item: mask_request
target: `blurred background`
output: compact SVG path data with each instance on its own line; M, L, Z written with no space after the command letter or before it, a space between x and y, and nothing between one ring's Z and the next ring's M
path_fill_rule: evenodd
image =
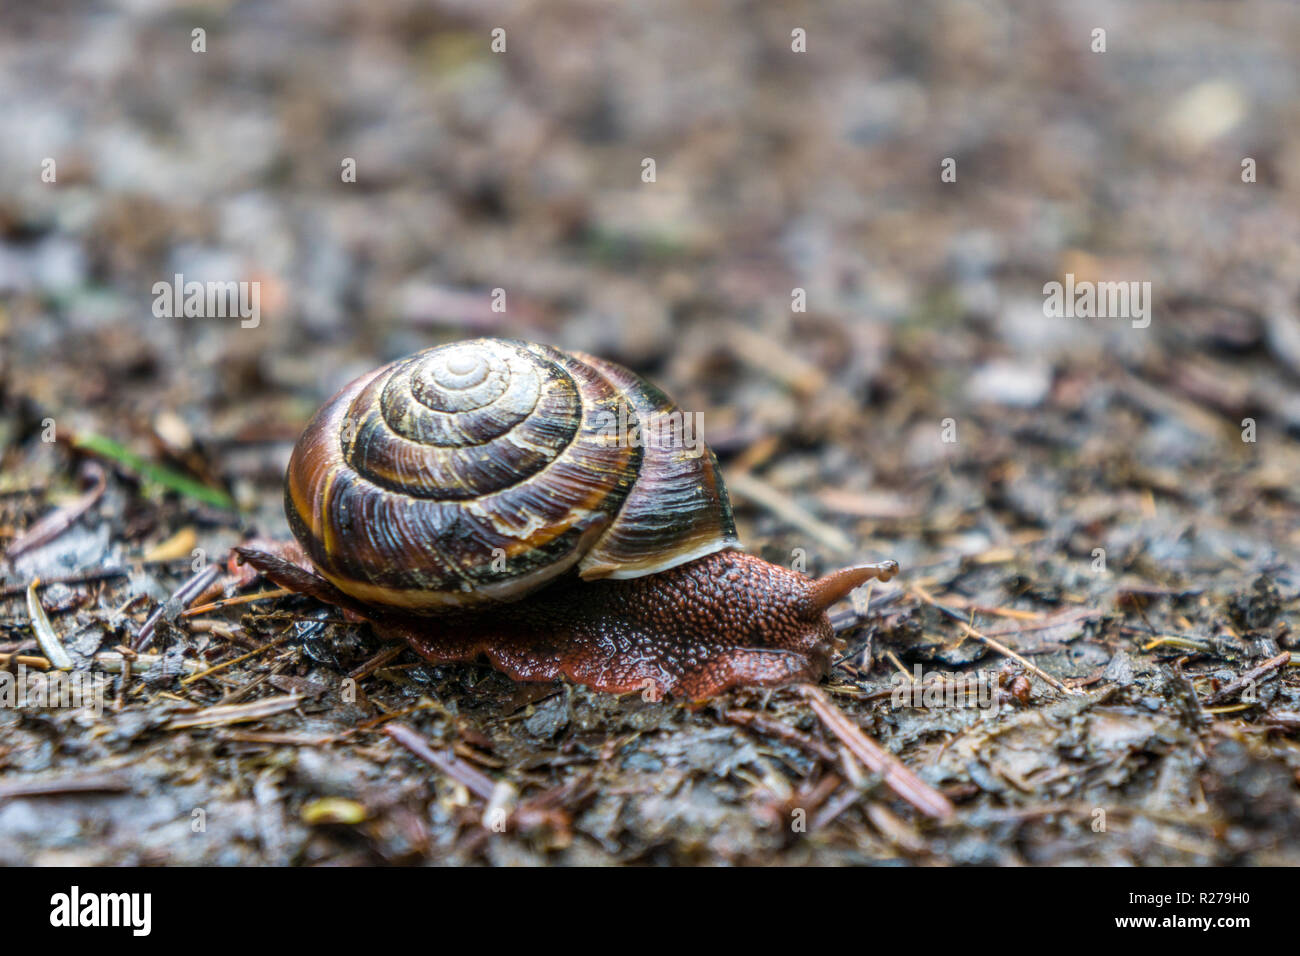
M855 558L897 557L918 583L954 588L973 606L1082 604L1145 630L1207 640L1257 629L1286 646L1300 513L1300 5L1279 0L1220 2L741 2L452 2L301 0L277 3L51 2L0 5L0 543L82 488L65 444L40 441L48 419L61 439L104 438L232 498L237 514L121 468L83 529L3 570L7 585L131 560L190 526L213 555L249 532L284 537L278 483L292 443L312 411L343 383L380 363L436 343L477 335L515 336L598 353L647 374L703 420L736 499L742 539L779 561L804 548L811 572ZM1043 285L1065 277L1152 283L1152 320L1045 318ZM260 320L155 316L153 285L186 280L260 282ZM1113 644L1078 625L1057 674L1084 678L1113 659Z
M652 375L690 410L705 412L706 435L724 458L746 452L772 483L867 534L949 507L971 515L984 538L955 542L968 551L1001 536L978 517L988 486L923 482L951 464L992 463L1022 518L1036 526L1064 521L1063 494L1088 495L1099 476L1174 493L1212 525L1293 504L1294 433L1300 429L1300 327L1297 323L1300 8L1285 2L1117 3L528 3L324 2L175 4L127 2L6 4L0 48L0 337L8 443L25 437L40 417L130 443L156 441L157 420L203 445L213 476L253 507L309 412L345 381L387 359L464 335L512 335L593 351ZM1155 303L1150 329L1113 319L1045 319L1042 286L1070 272L1080 279L1151 281ZM250 330L227 318L156 318L151 287L179 272L189 281L259 281L261 325ZM1133 503L1113 492L1084 517L1105 522ZM1295 513L1284 508L1271 540L1291 545ZM1258 419L1258 445L1242 445L1240 418ZM939 440L943 418L959 420L956 444ZM1244 157L1255 159L1257 182L1242 183ZM791 311L793 289L805 289L807 312ZM793 29L806 30L806 53L792 52ZM491 289L505 289L506 311L492 311ZM655 159L656 182L641 181L644 158ZM506 53L491 52L496 27L505 30ZM940 181L944 160L955 160L955 182ZM1245 483L1221 484L1247 464Z

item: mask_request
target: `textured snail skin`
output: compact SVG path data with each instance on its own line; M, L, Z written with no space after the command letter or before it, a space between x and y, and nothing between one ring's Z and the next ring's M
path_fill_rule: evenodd
M668 695L701 701L734 686L768 686L821 678L828 668L833 632L825 608L871 577L888 581L899 567L892 561L852 568L816 580L735 550L721 551L656 574L633 579L561 583L517 603L430 618L362 605L305 569L265 552L236 549L242 557L283 587L333 603L371 621L380 636L406 641L422 656L435 663L471 660L483 655L498 669L519 681L542 681L565 677L598 690L617 693L639 691L652 700Z
M238 549L241 556L282 586L340 606L435 663L480 657L518 680L549 680L564 676L600 690L703 699L735 685L771 685L821 677L828 665L832 631L825 609L869 578L887 580L898 570L894 562L850 568L815 580L741 552L724 483L708 446L627 440L609 432L610 419L636 425L682 413L662 391L621 366L584 354L513 340L477 339L429 349L375 370L347 385L318 411L296 445L285 476L285 509L300 557Z

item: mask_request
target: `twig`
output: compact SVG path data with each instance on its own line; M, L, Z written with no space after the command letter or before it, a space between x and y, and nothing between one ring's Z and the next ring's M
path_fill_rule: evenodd
M1058 679L1047 673L1023 656L992 638L983 634L964 622L959 624L970 636L974 637L1000 653L1016 661L1051 686L1066 695L1074 695L1079 693L1067 686Z
M1187 650L1193 650L1206 653L1212 649L1208 644L1192 639L1171 635L1165 635L1157 638L1143 645L1141 649L1145 652L1167 644Z
M127 780L119 776L111 774L90 774L85 776L33 781L20 781L7 784L0 784L0 799L58 795L74 793L116 793L129 791L131 787Z
M51 666L50 661L45 657L30 655L20 655L17 655L15 663L28 667L34 667L44 670L49 670ZM0 665L8 665L15 655L5 653L0 653Z
M382 731L420 758L465 787L485 801L491 801L497 787L493 780L453 754L449 751L439 752L434 750L419 733L403 723L391 722Z
M872 740L854 723L818 688L811 684L802 684L797 688L825 726L872 772L880 774L887 785L922 813L940 820L948 820L955 810L949 800L918 777L899 760Z
M119 652L110 651L95 653L93 660L99 669L108 673L119 674L127 670L127 656ZM132 653L131 662L131 668L141 673L149 670L166 658L162 655ZM182 669L192 671L198 669L201 665L191 660L184 660L179 663Z
M1220 707L1206 707L1201 712L1207 715L1216 716L1226 714L1242 712L1253 708L1260 705L1256 702L1254 703L1244 703Z
M919 854L925 851L925 844L915 829L894 814L883 804L875 802L868 802L865 808L868 819L885 838L906 852L913 854Z
M1292 730L1300 729L1300 713L1292 711L1273 711L1264 715L1263 719L1265 723L1277 728Z
M924 602L933 606L954 620L970 636L979 640L996 651L1016 661L1058 691L1068 696L1078 693L1068 687L1059 680L1042 670L1022 655L981 632L967 623L961 615L939 603L921 587L914 585L908 589Z
M233 730L220 733L219 739L224 740L257 744L313 747L326 746L339 740L339 735L332 734L320 736L312 736L290 733Z
M208 707L191 714L179 716L168 723L165 729L171 730L210 726L216 726L257 720L294 709L300 704L303 698L297 694L266 698L246 704Z
M368 719L338 734L340 739L356 733L371 731L385 723L425 710L435 709L441 711L441 705L424 697L420 702L403 709L382 714L376 717Z
M1291 659L1291 652L1283 652L1267 660L1231 681L1209 697L1205 703L1212 706L1228 700L1246 688L1289 663Z
M243 699L254 690L270 679L278 675L281 670L287 665L288 661L281 658L269 670L265 670L255 678L247 683L230 691L215 702L214 706L232 705ZM293 688L276 688L289 691L291 693L295 692Z
M839 389L830 382L820 366L801 357L784 342L739 322L730 322L726 327L728 344L735 355L761 373L771 376L804 397L817 395L831 388Z
M356 681L360 681L402 654L409 646L404 643L399 643L383 649L367 661L346 675Z
M41 604L37 591L40 585L40 578L34 578L27 589L26 597L30 624L41 650L54 669L68 671L73 669L74 662L63 646L59 636L54 630Z
M50 542L65 532L83 515L98 502L103 495L107 485L107 475L102 467L93 464L94 482L93 487L68 504L43 517L10 544L4 556L10 561L27 551Z
M261 601L290 595L294 592L284 588L280 588L262 592L256 594L233 597L190 608L182 612L181 616L187 618L199 615L227 607Z
M985 637L1010 636L1081 622L1086 622L1102 618L1103 612L1098 609L1081 609L1072 611L1064 611L1057 615L1038 619L1033 623L984 631ZM984 608L971 605L970 609L981 613L998 614L1007 612L994 608Z
M837 756L830 747L777 719L754 711L739 709L731 709L723 713L724 718L741 726L749 727L763 733L799 747L820 757L830 763L835 763Z
M991 616L1004 617L1024 621L1042 621L1045 616L1043 612L1025 610L1013 608L992 607L974 602L967 599L951 595L946 595L944 600L949 606L963 610Z
M828 549L842 555L852 554L855 549L853 542L838 528L818 518L788 496L749 472L740 471L727 476L727 486L734 493L766 509L788 524L799 529L812 537Z
M264 652L283 643L291 636L286 634L265 644L260 647L185 678L181 681L181 685L185 686Z
M220 566L214 563L205 566L193 575L166 601L155 610L146 621L130 646L135 650L141 650L148 645L158 621L167 613L179 614L199 594L203 592L220 573Z
M827 826L852 805L861 797L861 793L855 789L850 788L827 802L811 821L810 829L814 831L820 830Z

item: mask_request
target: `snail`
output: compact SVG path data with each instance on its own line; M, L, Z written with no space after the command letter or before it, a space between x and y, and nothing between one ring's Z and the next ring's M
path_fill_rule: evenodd
M714 452L680 426L689 420L661 390L622 366L586 354L515 340L483 338L434 347L383 366L344 387L318 411L293 449L285 479L285 511L302 553L296 558L242 548L239 555L281 586L334 604L371 623L380 636L406 640L423 657L438 664L483 656L515 680L549 680L564 676L602 691L704 699L736 685L772 685L819 678L827 671L833 634L826 609L868 579L888 580L899 568L893 561L849 567L817 580L743 552Z

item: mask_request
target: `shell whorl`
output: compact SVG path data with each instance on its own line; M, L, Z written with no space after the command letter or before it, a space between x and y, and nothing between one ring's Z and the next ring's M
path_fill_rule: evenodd
M681 413L662 392L623 367L595 358L518 340L476 339L429 349L389 364L350 383L319 410L296 445L286 475L286 510L291 528L319 570L343 591L362 601L423 612L517 599L573 569L585 579L635 577L660 571L720 550L739 547L727 494L708 446L622 440L651 414Z

